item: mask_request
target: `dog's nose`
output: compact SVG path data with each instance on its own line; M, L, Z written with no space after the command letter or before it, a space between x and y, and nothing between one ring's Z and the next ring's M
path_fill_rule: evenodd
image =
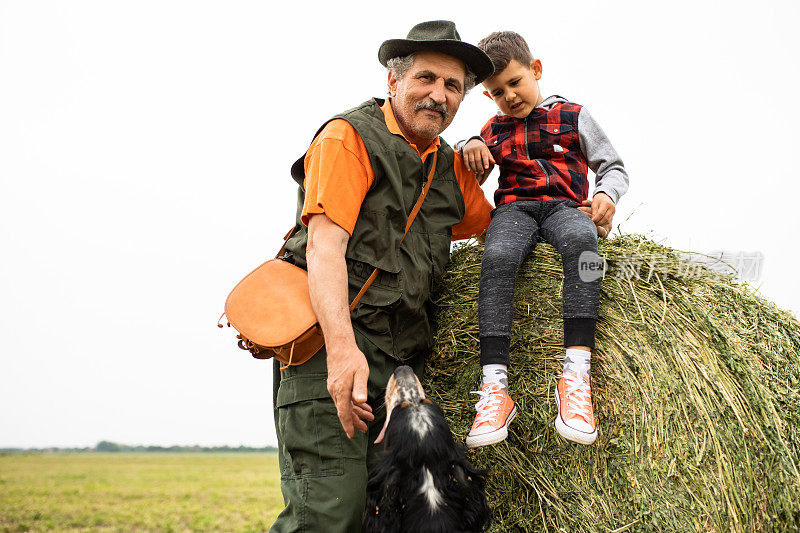
M413 370L408 366L400 366L393 372L393 377L399 389L409 391L403 395L406 396L419 388L418 380Z
M394 376L397 381L412 379L414 372L409 366L405 365L398 367L394 372Z
M408 366L400 366L393 372L393 378L402 401L408 401L417 402L425 398L424 393L417 377L412 369Z

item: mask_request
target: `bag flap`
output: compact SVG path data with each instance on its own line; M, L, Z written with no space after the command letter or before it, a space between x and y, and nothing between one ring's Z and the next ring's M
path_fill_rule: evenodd
M277 347L290 342L315 325L317 320L312 307L306 271L283 260L274 259L264 263L254 270L238 283L226 300L225 313L231 325L246 338L259 345L269 347Z

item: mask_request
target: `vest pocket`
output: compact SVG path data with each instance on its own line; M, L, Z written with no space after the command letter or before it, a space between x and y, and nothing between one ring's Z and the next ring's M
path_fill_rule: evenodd
M361 208L346 254L347 258L365 263L379 268L383 271L397 274L400 270L399 259L396 252L397 245L403 234L404 221L398 220L393 222L388 211L384 212Z
M575 141L576 135L572 126L567 124L542 124L539 126L542 151L547 154L555 154L568 152L570 144Z
M541 124L540 129L544 133L552 135L561 135L573 131L572 125L564 124Z
M399 274L381 270L376 278L361 298L356 308L363 304L381 307L390 305L399 299L402 293L399 284ZM375 270L376 266L365 262L347 258L347 265L349 289L349 303L355 297Z
M510 132L506 132L489 139L486 143L488 147L496 146L500 144L510 136Z
M503 143L510 137L510 133L506 132L499 135L493 138L490 138L487 144L491 154L495 161L499 163L503 157L502 153L503 151Z
M381 272L378 277L362 296L351 315L354 324L375 344L391 354L391 338L390 315L398 306L402 293L399 282L398 275L388 272ZM375 267L369 264L348 259L349 291L350 289L349 301L351 301L361 289Z

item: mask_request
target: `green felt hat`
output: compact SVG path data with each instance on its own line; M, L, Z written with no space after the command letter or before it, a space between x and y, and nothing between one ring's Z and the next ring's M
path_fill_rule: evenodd
M479 83L494 73L494 67L489 57L477 47L462 41L456 29L454 22L441 20L425 22L415 25L409 32L406 39L392 39L384 41L379 49L378 56L380 63L386 66L389 59L396 57L402 57L418 51L428 50L443 53L457 58L463 61L472 72L476 74L476 83Z

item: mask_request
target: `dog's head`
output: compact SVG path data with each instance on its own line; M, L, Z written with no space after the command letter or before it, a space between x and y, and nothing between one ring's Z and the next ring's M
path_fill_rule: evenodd
M411 424L401 423L392 424L394 428L411 427L420 437L424 437L426 433L434 429L432 425L436 417L432 408L433 402L426 398L424 391L417 377L411 368L407 366L402 366L397 368L389 380L385 393L386 419L383 427L375 442L380 443L387 437L387 433L393 413L402 418L413 417L415 420L407 420ZM391 432L398 438L402 436L402 430L396 429Z
M402 366L397 369L388 382L386 392L386 422L376 442L383 441L384 446L370 475L367 490L367 506L364 519L364 531L481 531L489 521L490 514L485 494L485 471L476 469L466 458L463 447L456 444L440 407L426 397L420 382L410 367Z

